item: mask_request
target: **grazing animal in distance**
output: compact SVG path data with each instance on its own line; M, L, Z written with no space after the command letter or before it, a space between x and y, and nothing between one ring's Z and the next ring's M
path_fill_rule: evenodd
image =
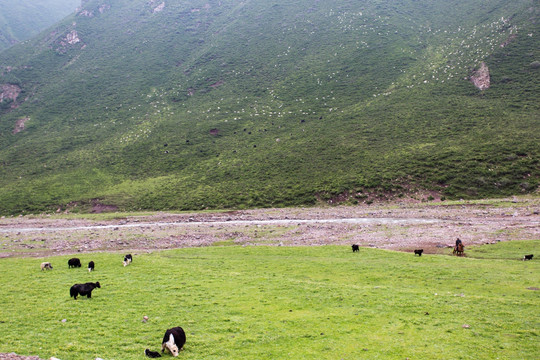
M423 249L418 249L414 250L415 257L417 255L421 256L423 252Z
M525 261L528 260L532 260L533 256L533 254L528 254L530 255L525 255L523 259L521 260Z
M350 247L352 247L352 251L354 252L358 252L359 250L359 245L355 244L354 244Z
M53 269L52 264L49 262L43 262L42 264L41 262L40 268L41 266L41 271L45 270L49 270Z
M150 358L156 358L161 357L161 354L159 352L151 351L148 349L145 350L145 355Z
M180 327L176 327L166 330L163 340L162 345L162 352L164 352L166 348L171 354L174 357L178 356L179 352L183 347L186 341L186 336L184 330Z
M68 264L69 268L81 267L81 264L80 259L76 258L72 258L68 260Z
M95 263L92 261L90 261L88 265L88 270L89 272L93 271L95 267Z
M123 265L124 267L128 265L133 261L132 256L131 254L128 254L124 256Z
M101 287L99 282L94 283L90 282L83 284L74 284L70 289L70 297L74 297L75 301L76 300L78 295L85 296L86 296L91 299L91 294L94 288L99 288Z

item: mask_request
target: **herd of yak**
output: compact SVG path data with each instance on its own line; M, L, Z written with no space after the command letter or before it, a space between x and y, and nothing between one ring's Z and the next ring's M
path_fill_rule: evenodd
M464 248L465 248L462 241L458 238L457 237L456 243L453 250L453 254L459 256L464 256ZM423 251L425 250L422 249L415 249L414 252L415 255L422 256ZM522 260L526 261L527 260L532 260L533 256L533 254L524 255L524 256ZM359 251L359 245L353 243L352 247L352 251L355 252Z
M174 357L178 356L179 352L183 347L186 341L186 336L184 330L180 327L176 327L166 330L162 343L162 352L168 351ZM90 298L93 290L101 287L99 282L89 282L84 284L74 284L70 289L70 296L76 300L78 295ZM458 238L452 254L459 256L464 256L464 246L461 240ZM68 260L68 268L81 268L81 264L80 259L76 258L72 258ZM131 254L124 255L123 265L124 267L130 264L134 260ZM151 358L161 357L160 353L145 349L145 355ZM51 262L43 262L41 265L41 270L49 270L53 268ZM94 271L95 265L94 261L90 261L88 265L88 272ZM422 256L423 249L414 249L414 255ZM352 252L358 252L360 246L356 244L352 244ZM534 254L524 255L523 260L532 260Z
M180 327L175 327L166 330L162 343L162 352L168 351L174 357L178 356L179 352L183 347L186 341L186 336L184 330ZM99 288L101 287L99 282L89 282L82 284L74 284L70 289L70 296L76 300L79 295L91 298L92 292L95 288ZM72 258L68 260L68 268L79 268L82 266L79 258ZM144 353L147 357L154 358L161 357L161 353L146 349ZM123 265L124 267L130 264L134 260L131 254L124 255ZM41 265L41 271L53 269L51 262L43 262ZM95 267L95 263L91 260L88 265L88 272L94 271Z

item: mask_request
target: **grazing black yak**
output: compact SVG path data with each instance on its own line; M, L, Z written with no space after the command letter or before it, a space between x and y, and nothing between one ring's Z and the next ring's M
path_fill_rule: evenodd
M172 356L176 357L179 353L179 349L180 351L184 345L186 341L186 336L184 330L180 327L173 327L175 328L168 329L165 334L163 339L162 346L162 353L166 348L170 352Z
M124 256L123 267L124 265L124 267L128 265L133 261L132 256L131 254L128 254Z
M85 295L89 298L91 298L91 294L93 289L95 288L99 288L101 287L99 282L94 283L88 282L89 283L81 284L75 284L71 287L70 291L70 295L72 298L73 296L76 301L78 295L85 296Z
M49 262L42 262L40 266L42 271L44 270L48 270L53 269L52 264Z
M90 261L88 265L88 271L90 272L94 270L95 266L94 262L92 261Z
M355 244L354 244L350 247L352 247L352 251L354 252L358 252L359 250L359 245Z
M72 258L68 260L68 264L69 268L76 267L81 267L81 264L80 259L76 258Z
M156 358L161 357L160 353L158 352L151 351L148 349L145 350L145 355L150 358Z
M414 250L415 257L417 255L421 256L423 252L423 249L418 249Z
M525 255L523 259L523 261L530 260L532 260L533 256L533 254L528 254L530 255Z

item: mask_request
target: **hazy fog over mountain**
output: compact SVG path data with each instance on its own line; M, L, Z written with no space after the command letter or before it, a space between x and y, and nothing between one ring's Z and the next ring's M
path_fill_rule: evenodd
M74 11L81 4L81 0L0 0L0 51L18 42L28 39L48 27L52 25Z

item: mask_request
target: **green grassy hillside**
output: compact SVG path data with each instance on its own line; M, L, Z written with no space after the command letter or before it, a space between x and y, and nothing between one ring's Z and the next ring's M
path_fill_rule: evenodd
M87 1L83 10L35 39L0 53L0 83L6 96L0 105L0 213L12 213L54 210L96 199L123 209L188 209L296 205L327 201L368 201L373 197L406 196L418 189L434 190L447 198L474 198L534 192L539 186L540 124L538 93L540 82L539 1L362 1L242 1L235 0L166 2L139 0ZM490 70L490 88L481 91L469 80L483 61Z
M0 51L5 49L17 42L28 39L75 11L76 7L81 4L81 0L27 0L9 1L5 0L0 2Z

